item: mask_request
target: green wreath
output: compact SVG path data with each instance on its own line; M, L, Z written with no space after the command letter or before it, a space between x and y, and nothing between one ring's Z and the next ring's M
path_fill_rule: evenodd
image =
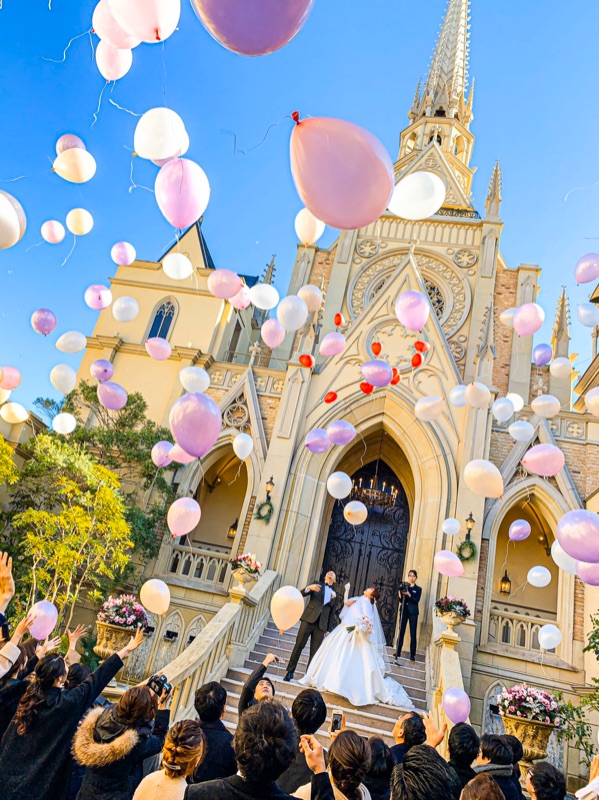
M456 552L459 558L463 563L467 563L473 560L477 553L477 549L476 545L474 541L468 539L460 543L457 548Z
M264 522L267 524L269 523L274 512L274 507L271 501L267 500L259 504L256 509L254 516L254 518Z

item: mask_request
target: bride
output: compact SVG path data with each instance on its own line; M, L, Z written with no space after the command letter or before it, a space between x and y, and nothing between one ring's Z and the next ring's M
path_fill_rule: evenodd
M349 583L346 587L346 599L340 616L341 622L324 641L311 662L306 674L299 682L305 686L337 694L346 698L355 706L371 705L378 702L397 706L407 710L415 708L403 687L390 677L385 677L385 673L390 671L390 661L386 648L386 643L376 604L381 594L375 587L366 588L362 596L347 599Z

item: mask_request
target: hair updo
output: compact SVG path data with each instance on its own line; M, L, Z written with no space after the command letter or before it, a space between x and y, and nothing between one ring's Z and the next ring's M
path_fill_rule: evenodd
M196 767L204 759L206 740L199 721L193 720L184 720L176 723L167 733L162 753L162 766L168 778L174 778L181 777L185 778L193 773Z
M347 730L339 734L333 742L328 755L328 762L334 785L350 800L358 800L360 796L359 787L370 767L371 756L370 747L367 741L353 731Z
M370 602L374 605L381 597L382 596L380 591L377 587L373 586L374 587L369 587L373 589L372 596L368 599L370 599Z

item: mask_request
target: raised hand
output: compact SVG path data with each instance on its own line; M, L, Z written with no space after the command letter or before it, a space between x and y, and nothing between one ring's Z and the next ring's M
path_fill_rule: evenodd
M344 713L342 711L342 716L341 725L340 729L335 731L332 730L332 722L329 727L328 732L330 738L333 742L337 737L337 736L345 730L346 726L346 718Z
M315 737L311 735L304 735L300 737L300 749L305 756L308 767L316 774L324 773L326 768L323 749L321 744L317 741Z
M430 712L423 714L424 725L427 737L425 743L433 747L437 747L444 739L447 729L447 723L444 723L440 729L438 729L434 721Z
M0 552L0 612L4 612L15 593L15 585L12 573L12 558L5 552Z
M116 654L122 659L120 660L125 660L131 652L132 652L140 646L143 640L143 631L140 627L134 636L130 638L129 642Z
M271 663L280 664L284 664L284 660L272 653L268 653L262 662L263 666L268 667Z
M26 617L20 620L16 626L10 641L13 645L18 645L20 641L27 631L35 619L35 614L29 612Z
M312 584L307 587L307 590L311 592L316 592L320 591L321 587L320 585L316 584Z
M87 627L84 625L78 625L73 631L67 630L66 632L68 637L70 650L75 650L76 646L78 642L81 638L87 631Z
M40 660L42 658L46 655L60 646L61 642L61 636L56 636L58 637L47 638L44 643L39 645L36 649L36 654Z

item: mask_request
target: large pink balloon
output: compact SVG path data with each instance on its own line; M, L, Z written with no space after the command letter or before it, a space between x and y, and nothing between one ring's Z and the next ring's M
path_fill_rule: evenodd
M226 48L236 53L248 56L262 56L273 52L283 47L297 34L304 24L314 4L314 0L192 0L192 5L198 17L213 38Z
M464 575L464 567L457 555L450 551L446 550L438 551L434 556L434 566L441 574L450 577L458 577Z
M337 332L333 332L326 335L325 336L322 341L319 348L319 354L325 356L334 356L343 352L347 344L346 337L341 333Z
M124 241L115 244L111 249L111 258L118 266L130 266L136 259L136 251L132 244Z
M267 346L272 349L276 348L284 341L286 333L284 328L280 324L277 319L271 318L264 322L261 327L261 337Z
M172 351L172 348L169 342L163 338L159 337L153 337L145 341L145 348L148 353L154 360L161 361L167 360L170 356Z
M128 400L128 396L126 391L120 384L108 381L107 382L99 383L97 389L97 394L100 404L107 409L116 411L124 408Z
M248 287L244 284L238 292L234 296L229 299L229 301L234 308L241 310L248 308L251 303L251 299L249 293Z
M162 468L169 466L173 460L170 454L173 447L172 443L167 441L159 441L152 447L151 456L153 462L157 467Z
M210 451L218 439L222 426L222 416L219 408L215 401L206 394L191 393L185 395L175 402L170 411L169 422L171 431L177 443L190 455L201 458Z
M582 284L595 281L599 278L599 254L591 253L582 257L578 262L575 268L575 276L577 283Z
M125 49L130 49L139 45L141 41L140 39L127 33L116 21L110 9L108 0L101 0L96 6L92 18L92 23L93 31L97 34L99 38L108 42L116 48Z
M57 323L56 317L52 311L48 309L42 308L34 312L31 318L31 324L34 330L41 335L46 336L52 332L55 328Z
M107 286L99 284L89 286L85 293L84 298L87 305L94 310L102 310L110 306L112 302L112 294L110 290Z
M97 67L101 75L109 82L118 80L125 76L129 71L132 65L133 58L131 49L120 49L115 47L106 40L101 40L97 45L95 54Z
M531 526L529 522L525 520L520 519L515 521L510 525L508 534L511 541L523 541L531 534Z
M590 563L577 560L576 565L576 573L580 580L589 585L595 586L599 586L599 563Z
M321 454L327 451L331 445L331 443L327 436L327 432L323 429L316 428L308 433L305 438L305 446L312 454Z
M531 448L522 459L522 463L529 472L544 477L552 477L558 474L565 466L565 458L563 453L559 448L554 445L548 444L540 444Z
M207 284L209 292L219 299L229 299L234 297L241 291L243 284L242 279L233 271L226 269L217 269L212 272L208 278Z
M114 371L114 367L112 363L105 359L96 359L90 366L90 375L100 383L108 381L113 377Z
M331 118L311 117L297 123L291 137L291 168L297 191L304 204L316 218L335 228L346 229L356 229L364 227L375 221L385 212L394 187L394 174L392 162L383 145L369 132L353 123Z
M465 721L469 718L471 707L470 699L464 690L457 687L453 687L446 690L443 695L442 704L446 715L452 723L457 724Z
M189 464L195 460L195 456L186 453L176 442L172 447L169 454L171 459L175 462L181 464Z
M331 423L330 423L326 430L328 440L334 445L344 446L352 442L357 437L357 432L354 426L345 420L337 420Z
M206 175L200 166L191 160L183 158L178 158L168 162L160 169L155 182L155 190L156 200L161 211L167 220L176 228L183 230L197 221L205 211L210 197L210 187Z
M56 144L56 152L58 156L63 152L69 149L74 149L76 148L86 150L86 146L80 138L73 134L65 134L60 136Z
M3 377L0 383L0 388L6 390L12 390L16 388L20 385L22 378L20 371L16 367L7 366L2 368Z
M373 386L380 388L387 386L391 381L393 377L392 367L386 361L375 359L361 365L361 372L364 379Z
M401 293L395 304L395 313L400 323L409 330L414 331L421 331L424 327L429 317L430 311L430 300L422 293L415 290L408 290Z
M199 504L193 498L181 497L174 501L167 514L167 523L173 537L177 537L185 535L191 532L200 523L201 511Z
M166 40L176 29L179 21L181 10L181 0L109 0L110 11L119 25L131 35L136 37L147 43L154 43Z
M599 516L593 512L582 509L577 509L566 513L559 521L556 530L558 540L563 550L571 557L581 561L592 563L599 563Z
M545 318L545 313L541 306L535 303L526 303L518 308L515 313L513 319L513 326L518 335L522 337L531 336L541 328Z
M34 616L34 621L29 627L29 631L32 637L39 641L45 640L52 632L56 626L58 618L58 612L53 603L44 600L38 602L31 607L30 614Z

